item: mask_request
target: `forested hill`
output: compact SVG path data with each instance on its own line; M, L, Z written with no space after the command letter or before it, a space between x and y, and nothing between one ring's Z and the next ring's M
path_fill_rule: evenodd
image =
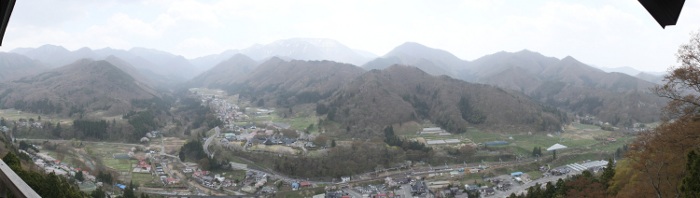
M102 112L106 115L122 115L133 110L132 101L145 100L159 97L159 94L144 83L138 81L128 74L117 67L106 61L98 61L83 59L68 65L39 74L22 78L11 82L0 84L0 105L4 108L14 108L26 111L47 114L62 114L72 116L89 112Z
M287 61L277 58L273 58L258 66L252 71L238 82L227 87L228 93L239 93L244 97L249 98L259 106L269 106L286 107L306 103L314 103L331 95L342 86L361 74L366 71L358 67L348 64L339 63L330 61L301 61L297 60Z
M508 130L554 131L560 129L561 124L567 120L566 115L554 108L545 107L522 94L503 90L494 86L468 83L445 76L437 77L424 72L417 68L408 66L395 65L383 70L372 70L356 78L317 106L317 113L326 115L327 119L343 124L348 132L361 135L372 136L384 126L412 121L429 120L453 133L465 132L467 127L474 126L481 128Z

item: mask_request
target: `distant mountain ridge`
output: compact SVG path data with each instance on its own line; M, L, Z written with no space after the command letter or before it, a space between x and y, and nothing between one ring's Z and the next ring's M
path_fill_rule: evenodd
M578 114L596 116L615 125L620 124L628 125L635 122L653 122L658 120L658 112L667 102L653 94L650 90L655 84L638 78L621 73L607 73L599 69L587 65L569 56L562 59L547 57L535 52L525 50L515 53L501 52L472 61L471 70L464 70L462 76L469 76L476 82L494 85L505 88L520 91L546 104L556 106Z
M15 80L30 75L39 73L48 69L45 65L39 62L22 55L17 54L13 53L0 53L0 81Z
M455 76L457 71L463 69L467 66L468 62L460 59L447 51L431 48L417 43L407 42L399 46L398 46L383 56L373 60L363 65L362 67L368 70L375 69L383 69L395 64L408 65L414 66L432 75L442 75Z
M624 67L596 67L606 72L610 73L614 72L623 73L631 76L635 76L641 73L646 73L652 75L661 76L666 73L664 72L663 72L643 71L627 66L622 66Z
M359 66L369 61L377 56L369 52L360 50L352 49L335 40L319 38L291 38L275 41L266 45L257 44L244 49L236 50L227 50L219 54L210 55L192 59L191 62L199 68L209 68L227 59L236 54L242 54L247 56L256 61L261 62L273 57L277 57L285 59L317 61L327 60L342 63L346 63Z
M181 82L194 76L193 72L194 68L184 57L156 50L141 48L134 48L130 50L122 50L107 48L94 50L85 47L74 51L70 51L60 46L50 45L44 45L37 48L21 48L13 50L10 52L21 54L38 61L52 68L60 67L71 63L81 59L88 59L103 60L110 56L115 56L127 62L142 71L145 70L149 71L141 73L152 73L173 79L177 79Z
M279 40L265 45L255 45L245 49L240 52L256 60L259 60L275 56L284 57L288 57L297 60L330 60L335 62L346 63L357 65L363 64L375 57L366 57L362 54L334 40L329 39L311 38L294 38L290 39Z

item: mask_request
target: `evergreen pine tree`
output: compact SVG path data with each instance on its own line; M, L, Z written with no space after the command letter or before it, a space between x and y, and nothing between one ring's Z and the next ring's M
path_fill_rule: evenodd
M602 174L600 178L601 183L607 188L609 186L609 182L611 181L615 174L614 163L612 159L610 157L608 160L608 163Z
M681 183L679 188L684 197L688 198L693 197L700 197L700 156L694 151L690 151L687 156L686 170L686 174Z

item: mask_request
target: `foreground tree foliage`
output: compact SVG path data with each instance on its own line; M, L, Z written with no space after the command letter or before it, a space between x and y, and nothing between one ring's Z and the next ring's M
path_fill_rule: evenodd
M688 179L688 183L681 185L685 176L694 172L691 151L696 150L700 147L700 123L699 119L700 111L700 33L694 33L689 43L681 46L677 54L678 61L681 65L674 68L664 79L665 84L654 89L657 94L670 100L663 114L665 122L651 132L641 134L636 141L630 146L630 150L627 154L627 160L615 175L611 184L610 192L619 197L646 197L650 196L657 197L693 197L698 189L693 188L689 189L682 186L694 186L693 181Z
M560 179L555 183L547 182L543 187L543 184L538 183L527 189L527 193L517 195L514 193L507 197L511 198L547 198L570 197L578 197L601 198L608 197L605 188L604 181L601 181L602 178L598 178L588 171L585 171L581 174L565 179ZM608 170L614 172L612 168Z
M700 197L700 157L698 153L700 149L700 97L700 33L694 33L688 44L682 45L679 49L677 55L678 60L681 65L673 69L664 79L665 84L652 89L657 95L667 98L669 102L662 115L663 123L652 131L641 133L629 147L624 159L619 161L614 169L609 165L599 179L586 172L566 181L564 185L560 185L561 181L554 185L547 184L543 192L539 184L529 189L527 195L513 195L509 197L659 197ZM545 192L550 191L551 187L555 187L554 194Z

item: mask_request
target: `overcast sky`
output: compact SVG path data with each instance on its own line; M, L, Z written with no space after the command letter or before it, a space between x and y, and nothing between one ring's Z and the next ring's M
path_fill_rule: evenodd
M256 43L266 44L276 40L297 37L328 38L336 40L352 48L364 50L380 55L407 41L417 42L427 46L446 50L465 60L471 60L500 51L518 51L525 49L560 58L570 55L588 64L606 67L628 66L647 71L664 71L676 62L675 54L679 45L688 42L690 33L700 28L700 1L687 1L677 25L662 29L638 2L633 0L531 1L443 0L439 1L385 0L362 1L358 0L283 0L273 1L257 0L249 1L227 0L197 1L183 0L17 0L1 50L6 51L19 47L36 47L46 44L62 45L72 51L86 46L95 49L107 47L122 49L144 47L162 50L192 58L221 52L227 49L243 49Z

